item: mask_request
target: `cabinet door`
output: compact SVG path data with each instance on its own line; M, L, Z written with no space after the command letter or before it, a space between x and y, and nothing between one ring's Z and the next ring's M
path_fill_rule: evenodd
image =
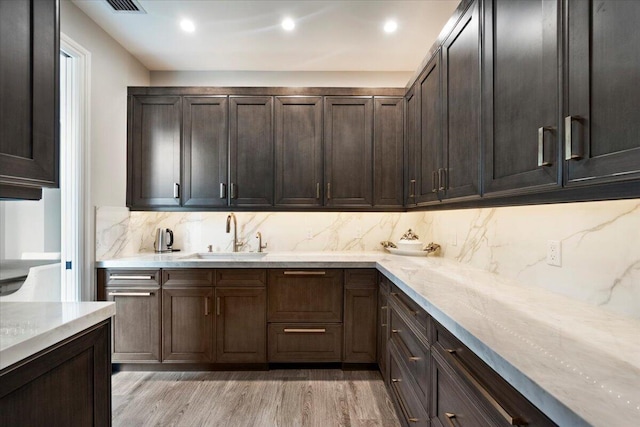
M417 144L420 139L418 122L419 102L419 90L417 90L418 83L415 83L405 96L406 103L405 128L405 146L404 169L404 184L405 202L406 206L415 206L416 202L417 180L418 176L417 171Z
M349 207L372 206L372 136L373 102L372 97L325 97L325 180L326 186L325 205L335 207Z
M570 0L567 4L567 44L568 48L566 65L568 78L565 126L565 140L566 178L569 185L583 183L636 179L640 177L640 127L638 103L640 98L640 48L640 34L636 28L640 19L640 2L632 0Z
M58 1L0 1L0 50L2 57L0 64L0 154L0 184L31 187L58 186L59 140L59 96L58 92L59 38Z
M322 206L323 169L322 156L322 97L276 97L275 114L275 202L276 206L303 207L315 207Z
M446 199L479 197L480 103L480 43L478 5L477 0L467 10L443 45L443 67L444 73L443 88L446 116L444 131L443 173L439 176L444 182L439 183L444 189Z
M387 342L389 335L389 319L388 294L384 292L381 285L379 290L378 297L377 342L377 355L378 365L382 376L386 383L388 383L388 353Z
M161 358L160 346L161 332L161 314L160 307L161 299L159 287L144 287L125 286L121 287L106 287L106 300L115 302L117 315L113 318L112 329L112 362L159 362Z
M403 201L403 98L393 98L375 97L374 102L374 164L373 168L374 184L374 206L381 207L402 207Z
M377 291L376 287L363 288L351 288L347 287L345 290L344 325L344 362L349 363L377 363L376 353L377 347L376 332L377 308Z
M177 288L163 289L162 316L163 332L163 362L214 362L213 339L214 335L213 294L213 288L209 287L201 288Z
M136 208L180 206L180 146L181 98L177 96L133 96L129 98L128 175L128 190L127 205Z
M228 101L226 96L211 97L183 97L183 166L182 170L183 178L182 205L188 207L210 207L227 205L228 139Z
M216 300L216 361L220 363L266 363L266 288L215 288Z
M343 270L318 270L270 270L268 278L268 322L342 322L343 294Z
M230 97L230 183L229 194L231 206L248 206L252 207L273 206L273 156L274 150L272 126L273 97Z
M418 80L419 100L418 124L419 128L416 154L417 158L417 182L416 203L423 205L439 201L438 175L441 171L442 157L442 136L443 118L441 72L441 52L439 48L423 71Z
M538 191L546 188L553 189L559 185L558 113L558 45L557 28L559 0L494 0L485 2L484 19L484 32L485 38L483 63L484 77L484 136L485 140L484 189L485 194L511 194Z

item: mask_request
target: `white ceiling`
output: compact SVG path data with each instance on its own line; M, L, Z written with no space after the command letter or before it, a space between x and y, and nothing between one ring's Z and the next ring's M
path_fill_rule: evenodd
M368 0L330 1L301 0L279 1L202 0L196 1L138 0L147 14L116 14L104 0L71 0L150 70L207 70L300 71L415 71L460 1L454 0L372 1ZM179 20L189 18L195 22L196 30L193 34L184 33L179 26ZM295 31L288 33L281 29L280 23L286 15L297 21ZM398 21L398 31L392 34L383 33L384 21L391 18Z

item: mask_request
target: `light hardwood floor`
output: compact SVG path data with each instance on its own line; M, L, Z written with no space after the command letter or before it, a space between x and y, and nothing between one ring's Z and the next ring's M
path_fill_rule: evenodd
M379 373L375 371L348 371L320 369L304 370L276 370L256 372L119 372L112 377L113 408L113 427L155 426L274 427L297 427L301 426L326 427L342 426L347 427L400 427L392 404Z

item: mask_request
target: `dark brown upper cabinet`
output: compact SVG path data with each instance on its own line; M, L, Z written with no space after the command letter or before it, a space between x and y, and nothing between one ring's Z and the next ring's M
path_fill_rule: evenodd
M437 185L442 198L462 200L479 197L480 143L480 34L478 1L471 4L442 46L443 68L443 97L445 116L442 166L438 168Z
M381 207L401 207L403 202L403 119L404 99L400 97L374 97L374 152L373 165L374 187L374 206Z
M419 130L418 125L419 121L418 114L420 110L419 107L418 84L416 81L407 92L405 96L405 128L404 133L405 137L404 156L404 198L406 206L411 207L416 205L417 177L417 147L419 140Z
M332 207L361 207L372 206L373 192L372 162L373 146L372 134L373 128L373 100L371 96L363 97L325 97L324 127L325 133L325 205Z
M180 180L182 99L178 96L134 96L129 98L129 106L128 169L128 189L127 206L133 206L141 208L164 207L173 207L180 206L180 195L181 191Z
M443 113L441 67L441 49L438 49L432 57L418 79L417 93L418 99L417 125L416 164L416 187L415 200L418 205L426 205L439 202L440 191L445 189L438 186L439 176L443 174L442 167Z
M59 1L22 1L0 1L0 51L2 55L0 62L0 167L0 198L17 198L40 199L42 187L57 187L59 181Z
M560 162L559 137L559 109L558 32L559 2L544 0L487 0L484 4L484 50L483 54L484 84L483 104L485 149L484 156L484 193L491 196L529 193L558 188L561 183L558 166Z
M275 205L298 208L311 207L321 207L323 203L323 169L322 146L322 96L308 97L275 97Z
M593 183L638 179L640 175L640 122L639 118L640 80L640 33L637 28L640 17L640 3L636 1L602 0L567 1L565 24L566 47L565 60L566 81L565 118L565 179L569 186Z
M212 207L227 206L228 184L228 98L224 96L205 96L201 97L183 97L183 141L182 156L183 160L182 175L182 206L189 207Z
M249 97L231 96L230 101L230 168L229 197L231 206L244 207L268 207L273 205L274 157L273 120L273 96Z

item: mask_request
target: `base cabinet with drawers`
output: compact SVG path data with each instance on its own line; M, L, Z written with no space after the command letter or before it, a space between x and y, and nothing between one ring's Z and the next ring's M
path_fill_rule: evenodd
M388 368L388 376L383 375L402 424L408 426L456 427L463 426L552 426L556 425L445 328L434 320L420 306L385 277L380 276L380 289L389 289L387 322L389 330L386 346L379 344L379 348L386 349L386 358L378 356L387 366L380 366L382 373Z

